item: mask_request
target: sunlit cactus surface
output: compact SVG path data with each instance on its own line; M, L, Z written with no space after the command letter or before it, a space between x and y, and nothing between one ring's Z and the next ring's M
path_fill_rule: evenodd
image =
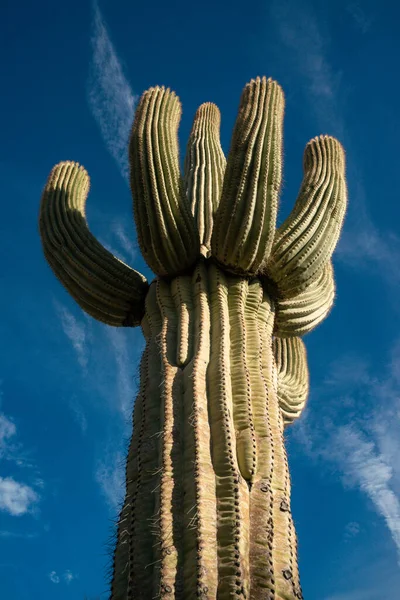
M146 343L140 366L140 386L134 406L133 431L126 465L126 496L119 520L110 599L115 600L142 599L214 599L293 600L302 598L297 559L297 541L290 506L290 481L283 429L301 415L309 390L305 348L301 336L313 330L331 310L335 291L331 257L337 243L346 208L345 156L339 141L326 135L310 140L304 152L304 178L292 212L278 229L276 223L282 169L282 128L285 98L279 85L270 79L257 78L244 87L227 160L220 145L220 112L213 103L202 104L196 113L187 147L183 176L180 171L177 132L182 108L176 94L160 86L143 93L136 111L129 147L131 182L138 241L143 257L156 276L151 283L104 248L89 231L84 215L90 179L82 166L64 161L53 168L43 193L40 215L40 231L46 259L61 282L86 313L111 326L141 327Z

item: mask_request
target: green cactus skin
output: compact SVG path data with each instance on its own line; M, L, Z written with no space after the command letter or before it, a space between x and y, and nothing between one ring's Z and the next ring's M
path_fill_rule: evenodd
M107 252L90 233L83 212L90 182L85 170L74 162L62 162L52 170L43 194L40 213L40 231L45 256L56 275L86 313L112 326L141 326L146 343L140 366L140 386L133 413L133 431L126 465L126 496L119 520L110 600L166 598L181 600L196 598L212 599L291 600L302 599L297 562L297 540L290 508L290 478L284 442L284 427L300 416L307 399L309 382L305 347L300 337L315 328L327 315L333 304L335 289L331 259L347 207L343 149L335 139L325 136L310 141L305 152L305 177L293 212L276 232L275 226L281 173L283 94L277 83L260 77L248 84L243 92L227 162L219 142L220 113L214 104L204 103L196 113L188 144L183 179L179 172L177 130L181 106L175 94L161 87L150 88L140 99L133 126L130 147L131 182L138 239L144 257L157 276L149 286L144 277Z
M220 143L220 111L214 103L205 103L199 107L196 113L187 147L184 172L184 179L186 195L190 203L192 213L197 223L200 238L202 255L209 258L211 251L211 238L213 230L214 215L218 207L221 194L226 162Z

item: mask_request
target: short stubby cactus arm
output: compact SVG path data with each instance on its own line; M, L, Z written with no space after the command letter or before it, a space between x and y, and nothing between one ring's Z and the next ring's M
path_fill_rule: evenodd
M285 426L299 417L306 404L309 391L309 378L307 364L307 358L305 346L300 337L283 338L275 337L273 341L273 348L277 372L277 386L279 403L282 413Z
M294 208L289 216L277 230L271 254L265 269L277 286L279 297L290 298L306 290L311 283L320 276L323 268L330 259L337 243L345 215L347 200L347 194L345 176L345 155L342 147L336 139L328 136L322 136L312 140L307 144L304 155L304 179Z
M274 334L281 337L301 336L310 332L327 316L333 306L335 295L335 286L333 274L333 266L330 260L323 268L318 279L312 281L305 291L300 292L296 295L287 299L283 299L277 298L275 302L276 311L274 329Z
M39 226L43 249L48 262L56 276L84 311L96 319L112 326L138 326L144 314L144 302L148 287L145 277L121 261L104 248L89 231L85 216L85 204L90 184L89 176L84 168L73 162L65 161L55 166L49 176L42 196L39 220Z
M282 160L282 128L284 108L284 97L280 86L274 81L262 77L247 84L243 92L229 152L221 199L216 213L211 245L212 254L225 269L237 274L255 274L269 257L275 233L278 197L281 182Z
M191 212L189 202L185 194L179 167L178 144L177 132L181 113L181 106L179 100L174 93L161 87L151 88L142 95L136 111L131 136L129 149L131 186L134 204L134 211L139 245L144 258L155 274L162 276L172 276L183 273L193 266L200 254L200 240L195 219Z
M220 144L220 111L214 103L204 103L197 110L194 120L186 151L184 174L184 182L186 194L191 206L192 213L196 220L200 237L201 249L201 254L206 257L210 256L214 216L220 200L224 175L226 164L226 160Z

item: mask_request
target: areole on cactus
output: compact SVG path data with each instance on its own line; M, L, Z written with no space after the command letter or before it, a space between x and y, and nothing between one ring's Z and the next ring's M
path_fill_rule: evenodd
M141 326L147 343L140 364L140 388L134 405L133 430L126 467L126 496L119 520L111 594L111 600L166 598L237 598L293 600L302 598L297 561L297 541L290 508L290 479L283 437L284 427L300 415L308 395L308 374L305 347L300 337L318 325L331 310L335 292L331 256L337 243L346 208L345 157L340 143L332 137L322 136L309 141L304 153L304 179L292 213L277 230L276 222L282 166L282 131L284 96L280 86L270 79L258 78L247 84L242 95L227 162L219 140L220 114L215 104L205 103L197 110L187 148L183 178L180 173L177 132L181 109L177 95L159 86L144 92L136 110L129 150L134 213L141 252L156 278L149 286L144 277L108 252L89 231L84 214L90 179L84 169L74 162L63 162L53 168L43 193L40 215L40 232L46 258L58 278L86 313L111 326Z

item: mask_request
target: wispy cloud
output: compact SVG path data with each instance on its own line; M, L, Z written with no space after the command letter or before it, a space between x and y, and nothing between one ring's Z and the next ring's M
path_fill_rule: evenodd
M360 525L358 522L352 521L346 525L344 533L344 540L349 541L356 537L360 532Z
M56 584L60 584L63 580L67 585L69 584L75 579L77 579L77 575L74 574L69 570L64 571L62 574L59 574L54 570L48 574L48 577L52 583Z
M363 35L369 32L373 21L372 16L368 15L358 2L352 2L346 6L346 10L352 18L356 28L360 30Z
M83 434L87 432L87 421L85 413L81 405L75 397L70 400L70 408L73 414L74 418L80 429Z
M5 530L0 530L0 538L12 538L29 539L33 539L37 538L39 534L35 532L30 533L28 532L20 532Z
M125 419L128 419L132 411L135 391L135 384L132 370L132 366L126 333L123 331L109 328L106 332L112 347L117 371L117 379L118 393L119 409Z
M374 505L377 512L384 518L398 552L400 562L400 500L392 488L393 478L393 467L385 460L385 456L379 452L375 443L370 441L359 429L351 425L339 427L335 434L331 436L329 446L330 460L335 460L340 465L345 477L345 482L352 486L356 486L367 495Z
M11 477L0 477L0 510L8 513L13 516L19 516L32 511L39 499L38 494L29 486L17 481Z
M86 330L84 323L78 321L70 311L58 301L54 300L54 303L56 310L61 322L61 326L65 334L71 342L76 354L78 362L82 369L86 372L88 361L87 338Z
M90 318L75 319L65 307L59 307L59 312L65 316L64 321L68 326L63 328L64 332L74 349L81 367L85 388L106 401L105 408L113 414L112 427L120 433L109 442L112 450L101 448L101 455L98 459L94 468L94 476L100 487L102 495L113 512L119 507L124 495L124 444L121 439L126 438L131 429L131 414L137 385L138 357L141 348L141 344L131 330L107 327L97 323ZM74 398L70 401L70 407L79 426L84 434L88 426L84 406ZM85 360L79 360L83 353Z
M125 227L123 223L119 221L115 221L112 225L112 230L116 237L125 255L128 257L129 261L134 262L137 257L137 246L127 235Z
M95 474L95 479L99 484L104 497L112 513L115 515L119 509L124 498L125 488L125 474L123 466L125 461L121 452L106 452L102 460L98 462Z
M60 582L60 578L57 574L56 571L51 571L48 575L49 578L51 582L55 584L59 584Z
M293 435L304 451L313 460L322 460L333 465L339 472L345 486L356 487L368 497L377 513L384 519L397 550L400 563L400 466L398 458L400 454L400 396L398 355L399 351L399 344L395 343L386 374L379 376L371 373L371 368L366 361L349 355L343 357L332 365L329 372L322 385L315 388L313 394L323 400L324 409L319 410L317 405L312 406L312 398L304 418L293 431Z
M64 581L68 584L72 582L75 578L76 580L76 575L75 575L69 570L67 570L63 575L63 577Z
M103 17L97 4L95 4L93 18L92 49L92 56L88 86L88 99L91 110L99 126L103 138L109 151L117 163L123 177L127 180L129 172L127 150L130 129L132 125L136 98L133 93L128 81L124 75L122 66L108 33Z
M2 413L0 413L0 459L7 450L9 441L16 433L16 427L14 423L7 417Z
M355 179L353 183L353 196L351 200L352 222L345 228L338 245L336 253L339 260L351 267L359 269L370 269L375 267L375 272L384 279L390 287L398 288L400 283L400 236L390 231L382 232L373 223L367 209L367 201L362 183L362 176L353 168Z
M105 247L115 256L127 264L134 264L138 256L137 246L134 240L134 231L132 226L131 229L131 239L127 231L127 225L120 220L114 220L106 234L102 236L99 240L102 244Z
M344 128L343 120L337 105L337 95L341 80L341 72L333 70L328 57L328 44L325 36L323 36L317 19L313 12L303 4L299 4L295 2L275 0L270 6L270 15L276 26L281 42L285 46L294 69L303 78L303 85L307 98L312 101L313 113L316 117L320 126L326 131L328 124L334 131L340 138Z

